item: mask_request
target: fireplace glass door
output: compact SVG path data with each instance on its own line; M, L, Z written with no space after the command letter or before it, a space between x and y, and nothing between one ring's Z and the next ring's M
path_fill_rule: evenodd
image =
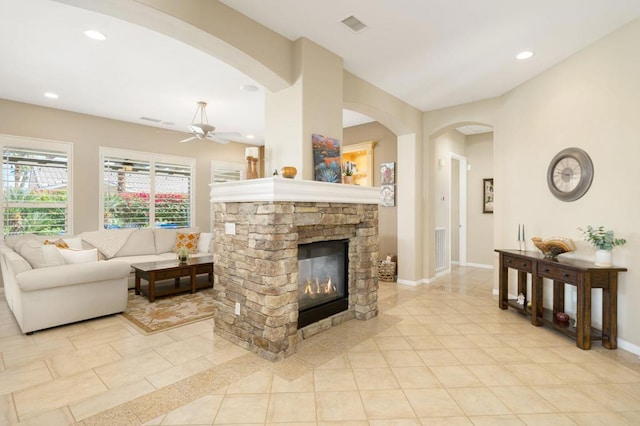
M299 326L308 324L347 309L348 305L348 287L347 283L348 271L348 240L340 240L311 243L298 246L298 270L299 274L298 297L300 315L299 320ZM311 315L310 319L304 318Z

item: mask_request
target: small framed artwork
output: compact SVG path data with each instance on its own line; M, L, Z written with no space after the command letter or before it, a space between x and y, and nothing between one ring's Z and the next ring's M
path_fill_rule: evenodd
M385 163L381 163L381 185L391 185L395 184L395 162L387 162Z
M484 178L483 181L483 213L493 213L494 195L494 189L493 178Z
M382 206L389 207L395 207L395 185L381 185L380 190L381 198L381 202Z

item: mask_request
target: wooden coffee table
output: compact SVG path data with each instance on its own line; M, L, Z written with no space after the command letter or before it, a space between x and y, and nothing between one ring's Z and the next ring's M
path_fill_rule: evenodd
M141 279L148 281L148 300L153 303L156 297L188 292L195 293L197 289L209 288L213 288L213 260L212 256L207 256L203 257L196 257L188 259L187 262L182 263L177 260L163 261L131 264L135 272L135 295L141 294ZM166 286L156 289L156 281L174 279L174 286ZM196 275L208 273L208 279L206 283L196 283ZM190 279L188 286L181 285L180 277L184 277L189 275Z

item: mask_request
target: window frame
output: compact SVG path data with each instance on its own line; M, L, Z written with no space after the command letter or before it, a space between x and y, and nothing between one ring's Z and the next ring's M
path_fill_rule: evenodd
M232 181L236 181L245 180L246 172L246 165L242 163L233 162L216 160L211 160L211 169L210 184L220 183ZM236 180L225 180L222 182L216 182L216 169L225 169L239 172L239 178Z
M3 157L2 162L4 166L4 151L6 147L22 148L36 151L40 150L48 152L60 152L66 154L67 158L67 180L66 184L67 188L66 213L66 228L63 234L70 235L74 235L74 217L73 212L74 208L73 197L74 192L73 153L74 144L70 142L66 142L3 134L0 134L0 147ZM0 203L0 216L2 219L0 222L0 235L3 239L5 235L4 222L4 217L5 207L10 208L6 206L3 199ZM0 173L0 183L4 193L4 173ZM52 202L42 203L44 207L51 207ZM63 203L54 203L58 205Z
M190 211L190 222L188 227L195 227L196 219L196 159L191 157L186 157L163 154L106 147L100 146L99 151L99 208L98 229L105 229L104 216L104 178L105 170L104 166L105 158L112 157L150 163L150 202L155 199L156 188L155 175L155 171L156 163L171 164L190 167L190 184L189 193L190 201L189 205ZM150 208L149 217L149 228L155 228L155 210Z

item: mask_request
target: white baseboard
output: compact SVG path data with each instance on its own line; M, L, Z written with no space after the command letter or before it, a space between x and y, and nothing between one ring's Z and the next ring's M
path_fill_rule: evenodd
M494 266L492 265L483 264L473 263L467 263L466 266L479 268L486 269L494 269Z
M399 284L409 286L418 286L422 284L423 282L423 280L415 281L400 279L399 278L395 281Z
M640 356L640 346L633 344L622 339L621 340L618 336L617 343L618 348L625 350L634 354Z

